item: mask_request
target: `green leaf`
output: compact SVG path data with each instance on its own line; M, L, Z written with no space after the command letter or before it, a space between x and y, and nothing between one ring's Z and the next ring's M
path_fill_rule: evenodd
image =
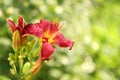
M39 43L38 47L33 53L33 57L36 57L39 53L41 51L42 43L42 38L39 38L38 44Z
M25 48L25 53L26 51L29 55L30 52L30 48L29 45L26 45Z
M25 55L24 47L22 48L21 47L20 53L20 57L21 55L24 59Z
M36 43L36 40L33 40L29 42L25 45L24 50L25 48L25 54L26 52L28 56L32 51L33 50Z
M31 42L28 42L28 45L30 48L31 51L34 47L36 43L36 40L32 40Z

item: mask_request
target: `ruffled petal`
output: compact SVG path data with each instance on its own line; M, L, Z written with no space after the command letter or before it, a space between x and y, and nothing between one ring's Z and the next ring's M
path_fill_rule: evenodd
M29 24L26 26L25 26L24 30L24 34L28 34L33 35L38 37L42 37L43 35L43 30L39 27L39 23L35 23L37 24Z
M14 22L13 21L8 19L7 22L10 27L10 28L12 32L13 34L16 29L17 31L17 28Z
M62 33L58 32L54 38L54 42L60 46L61 47L70 47L70 51L71 50L74 44L74 42L70 40L66 39Z
M43 43L42 45L41 56L42 59L49 60L49 59L54 52L55 51L55 47L54 47L50 44L46 42L47 43Z

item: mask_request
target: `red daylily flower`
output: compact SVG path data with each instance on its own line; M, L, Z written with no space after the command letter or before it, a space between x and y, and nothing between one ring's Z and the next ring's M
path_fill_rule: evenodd
M53 53L54 52L52 44L56 44L60 46L61 47L65 47L63 48L68 47L70 47L70 51L72 49L74 42L65 38L63 34L59 32L59 27L57 22L52 22L45 20L40 20L40 23L34 23L36 24L29 25L26 27L25 28L25 33L27 33L38 37L42 37L43 44L41 53L41 57L44 59L49 59L49 58ZM50 50L51 48L51 52ZM50 48L47 48L48 47Z
M70 49L72 49L74 42L65 38L63 34L60 32L59 31L59 27L57 22L50 23L50 22L45 20L41 20L40 23L40 27L44 30L44 37L48 39L48 43L55 44L57 44L61 47L70 47ZM47 25L43 26L41 26L41 25L46 24L47 22ZM49 23L49 24L48 25L48 23ZM44 38L43 39L44 41Z

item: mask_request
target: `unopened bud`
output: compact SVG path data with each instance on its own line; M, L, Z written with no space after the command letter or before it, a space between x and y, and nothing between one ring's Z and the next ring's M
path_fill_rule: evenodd
M20 59L24 58L20 55L17 57Z
M32 62L32 65L35 65L35 62Z
M15 74L15 70L14 69L10 69L11 74L14 75Z
M24 46L27 42L27 36L22 36L22 46Z
M25 74L29 72L31 66L30 62L26 62L23 67L22 72Z
M32 75L36 75L41 68L42 66L42 64L44 60L39 57L35 64L34 66L33 64L32 70L31 68L30 73L32 73Z
M14 65L14 61L10 61L10 65Z
M14 30L13 37L13 47L14 51L16 51L20 48L21 42L21 36L19 31L17 29L15 32Z

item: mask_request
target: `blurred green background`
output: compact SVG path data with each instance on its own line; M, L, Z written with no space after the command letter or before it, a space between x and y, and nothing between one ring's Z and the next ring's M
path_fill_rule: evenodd
M56 18L58 19L60 24L64 23L64 25L61 29L61 33L62 31L66 37L74 41L76 43L71 51L67 49L62 49L58 47L54 55L53 54L53 59L47 62L45 62L41 70L38 75L33 79L36 80L120 80L120 26L120 0L0 0L0 80L7 80L10 78L12 79L10 80L14 80L13 76L11 75L9 71L10 67L8 62L7 59L9 52L13 52L11 45L12 38L11 32L6 22L6 19L9 18L13 19L16 23L19 15L23 16L27 23L34 22L39 22L40 19L55 20Z

